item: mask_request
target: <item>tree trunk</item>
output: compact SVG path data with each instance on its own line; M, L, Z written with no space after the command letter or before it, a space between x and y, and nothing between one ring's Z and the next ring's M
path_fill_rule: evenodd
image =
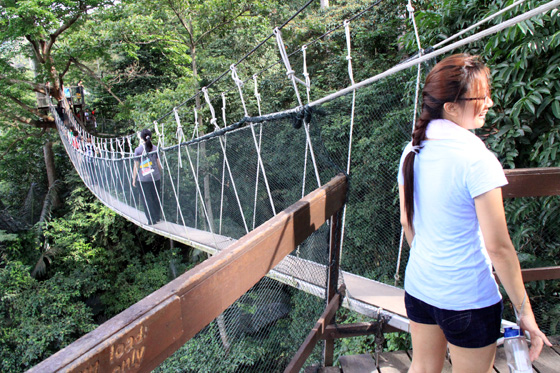
M328 8L329 6L329 0L320 0L320 8L323 9Z
M48 186L50 189L57 179L53 150L52 149L52 141L47 141L43 148L44 152L44 156L47 174ZM53 208L58 208L61 204L61 202L57 192L54 198L53 204Z
M210 194L210 176L208 172L209 169L206 157L206 142L200 142L200 158L202 162L202 169L204 173L203 184L204 199L207 215L204 221L207 221L211 225L207 228L212 232L215 232L214 221L212 209L212 200ZM197 79L198 77L196 59L196 46L192 45L191 48L191 53L193 77ZM195 105L196 109L200 114L201 104L200 95L195 96ZM199 134L203 136L204 132L202 129L202 116L199 114L198 119ZM200 92L199 88L196 88L196 94Z

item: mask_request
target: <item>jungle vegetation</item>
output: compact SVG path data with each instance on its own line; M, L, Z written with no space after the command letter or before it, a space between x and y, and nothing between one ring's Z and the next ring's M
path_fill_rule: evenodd
M74 85L82 79L88 93L86 100L106 135L131 133L142 127L187 98L191 97L244 55L304 5L305 1L217 0L164 0L157 2L142 0L0 0L0 249L0 371L16 372L28 369L205 259L206 255L143 230L104 207L85 187L68 160L50 115L36 108L36 93L60 97L62 85ZM481 55L492 70L492 94L495 104L480 135L506 168L559 166L560 151L560 14L555 10L477 42L460 51ZM385 0L353 23L353 54L360 56L354 66L356 82L375 75L416 53L417 48L405 1ZM558 198L510 200L506 205L511 233L523 267L557 265L560 257L560 212ZM422 0L414 2L422 46L431 46L512 3L504 0ZM317 0L283 29L284 37L294 48L315 39L373 3L363 0L334 0L324 9ZM346 66L344 28L322 40L309 59L315 94L327 93L349 84ZM548 333L557 334L560 320L559 283L551 280L527 285ZM236 351L236 365L227 367L231 372L271 358L261 346L277 342L279 337L272 332L266 341L256 341L244 351ZM183 348L181 356L166 362L160 369L194 371L204 358L196 344ZM369 149L404 145L391 137L378 136L357 147L356 159L366 160ZM343 340L337 346L337 355L364 352L371 348L372 337ZM276 49L273 44L249 59L253 73L279 60ZM277 82L270 80L266 94L273 98L270 109L284 106L293 99L291 92L279 92ZM290 292L294 317L305 314L303 295ZM325 145L336 147L336 136L342 123L324 128ZM388 336L387 349L407 348L406 335ZM366 178L385 164L364 163L354 178ZM365 200L355 219L370 217L373 201ZM516 14L546 2L529 0L517 8ZM349 239L358 245L369 239L367 233ZM355 314L343 313L340 322L361 319ZM307 330L291 330L294 340L307 334ZM241 108L232 108L229 116L243 117ZM365 117L370 106L367 102L359 110ZM215 349L221 348L220 341L208 341ZM506 13L492 22L496 24L512 13Z

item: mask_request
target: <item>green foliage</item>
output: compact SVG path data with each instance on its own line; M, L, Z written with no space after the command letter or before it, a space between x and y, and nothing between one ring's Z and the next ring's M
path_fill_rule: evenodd
M224 329L220 331L217 321L214 321L190 340L173 355L160 365L155 371L160 372L176 371L191 372L282 372L293 356L313 326L323 310L323 302L315 296L280 285L273 280L265 278L251 290L223 313ZM263 328L257 332L248 329L243 330L244 319L242 314L255 314L254 302L271 301L270 292L277 294L283 291L290 292L291 304L291 310L288 315ZM228 349L223 343L221 332L225 334L232 342ZM307 362L320 361L320 354L314 353ZM270 351L275 351L274 357Z
M147 2L143 1L119 1L103 8L101 1L75 2L46 1L3 2L0 32L0 94L10 103L0 114L0 152L4 166L0 170L0 191L9 211L18 213L33 182L43 194L47 190L42 148L46 136L28 125L24 134L13 116L42 117L16 103L12 97L32 108L35 98L28 83L47 81L51 65L70 83L84 78L89 104L105 117L124 121L117 131L135 130L129 119L144 127L212 81L304 3L235 0ZM0 235L0 349L3 370L24 370L168 282L174 275L190 267L187 248L167 249L165 239L148 233L112 213L87 192L59 147L55 149L59 174L65 179L66 205L44 227L44 237L56 256L38 245L33 234ZM558 165L560 104L559 11L555 10L473 44L462 51L481 54L492 69L494 110L488 114L488 131L481 134L506 167L545 167ZM400 231L395 185L398 156L409 136L413 107L411 96L416 75L414 70L357 92L354 134L360 140L354 143L347 225L356 227L345 236L344 268L389 283L396 258ZM271 360L281 366L289 360L316 320L324 306L315 297L292 290L290 314L258 335L236 331L237 315L257 312L256 293L250 293L225 313L227 333L240 333L243 341L228 351L220 339L221 328L215 321L158 369L162 371L267 371ZM386 1L351 23L354 76L357 82L391 67L417 49L403 1ZM557 265L560 218L557 198L510 201L506 206L512 239L520 251L522 266ZM507 1L438 0L414 2L423 47L432 45L511 3ZM308 70L312 78L311 100L350 84L347 70L345 32L341 27L307 49ZM271 42L238 67L242 80L268 67L267 73L257 77L265 114L297 105L282 65L269 66L278 60L277 48ZM365 0L340 1L324 11L315 8L292 21L282 32L289 51L310 42L371 4ZM314 116L313 132L324 143L324 154L345 170L352 97L348 95L323 106ZM558 282L530 283L529 290L551 332L559 330L559 305L549 302L558 292ZM50 33L78 14L77 22L57 40L49 61L39 65L36 77L26 59L33 55L26 35L45 41ZM228 124L244 116L237 93L230 78L223 80L211 88L211 97L226 91ZM372 336L337 341L337 354L372 352ZM386 350L407 349L411 346L406 334L387 334ZM195 122L191 110L179 112L186 134L191 134ZM173 117L166 118L166 143L175 143L176 122ZM294 145L290 133L278 136L273 146L284 150ZM269 172L269 177L280 179L293 164L280 158L278 170ZM41 257L45 273L40 282L28 275ZM224 222L224 228L238 235L245 231L235 222ZM293 69L301 76L302 56L291 56ZM278 185L275 198L287 197L293 188ZM342 312L340 322L366 321L360 317ZM526 1L515 12L536 7L544 1ZM203 171L219 180L220 171L205 165ZM247 106L250 116L258 113L254 99ZM228 143L234 153L246 143ZM209 114L207 107L199 112L206 124ZM252 82L243 88L245 96L252 92ZM513 14L514 10L492 22L497 23ZM194 190L187 181L180 190ZM215 368L203 368L216 359ZM48 140L55 140L55 134L47 132ZM236 208L232 195L227 204ZM180 198L191 198L186 191Z
M79 337L95 328L91 312L82 300L89 291L85 283L57 274L45 281L39 282L29 275L29 268L18 262L9 261L6 266L0 269L0 301L0 358L2 371L20 371L25 370L72 342Z
M339 339L335 340L335 358L337 361L340 356L350 355L374 353L375 349L375 334L357 337ZM403 332L395 332L391 333L384 333L384 344L381 351L395 351L410 350L412 347L410 334ZM347 324L365 322L372 322L371 318L365 316L342 307L337 314L337 324Z

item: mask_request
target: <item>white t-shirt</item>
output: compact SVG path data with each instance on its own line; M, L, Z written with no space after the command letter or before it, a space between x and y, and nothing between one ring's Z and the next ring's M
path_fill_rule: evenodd
M448 120L438 119L430 122L427 131L427 140L422 143L423 147L415 157L414 168L414 211L413 222L415 234L405 276L405 290L411 295L435 307L451 310L477 309L493 305L502 298L492 273L492 265L486 250L475 211L474 198L484 193L507 184L503 170L499 162L476 135ZM398 177L399 184L403 186L402 163L413 146L409 143L402 154Z

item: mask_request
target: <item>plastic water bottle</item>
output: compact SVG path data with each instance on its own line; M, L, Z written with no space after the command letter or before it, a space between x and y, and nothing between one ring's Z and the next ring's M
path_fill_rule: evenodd
M508 365L510 373L532 373L533 371L527 343L518 326L504 328L504 346Z

